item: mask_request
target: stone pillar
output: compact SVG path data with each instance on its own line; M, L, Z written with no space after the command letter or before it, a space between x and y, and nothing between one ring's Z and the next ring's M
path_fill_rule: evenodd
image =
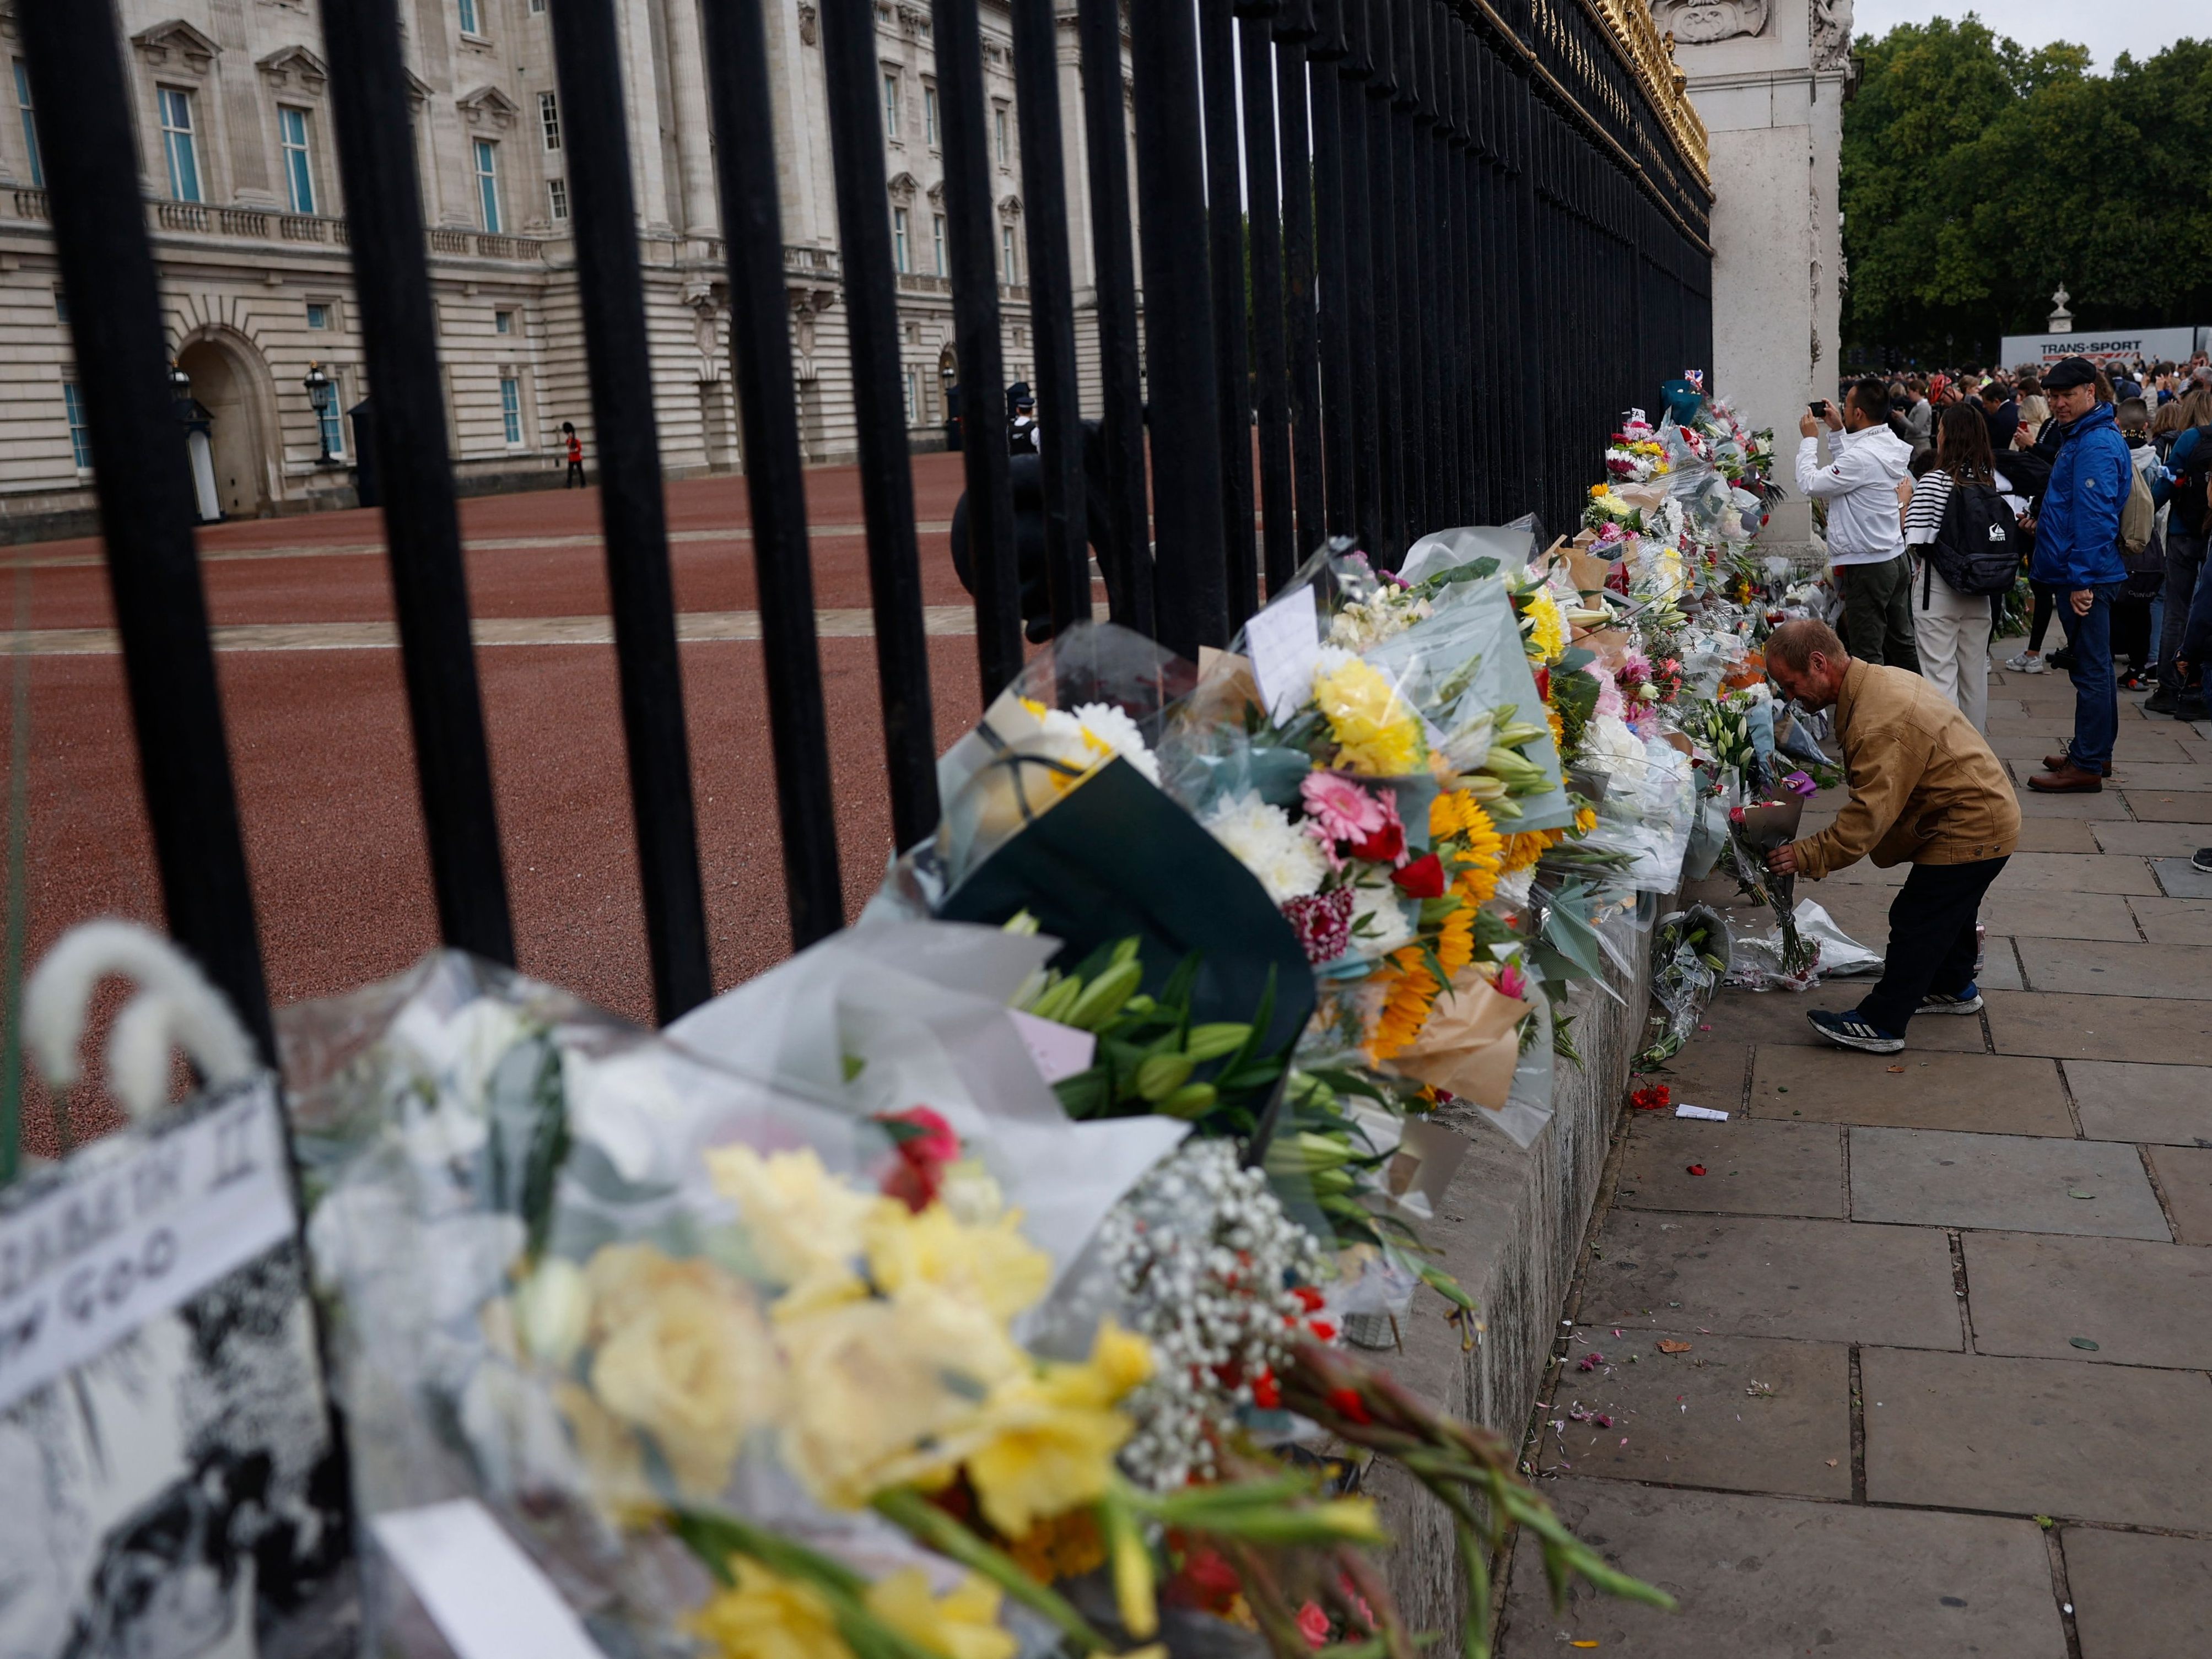
M677 203L678 228L689 236L713 236L719 232L719 208L709 137L712 130L705 80L698 0L665 0L665 32L680 176Z
M1810 514L1791 480L1799 418L1812 398L1837 395L1842 258L1838 178L1842 108L1850 76L1851 0L1650 0L1655 22L1674 37L1674 57L1709 133L1712 186L1714 388L1753 427L1772 427L1778 451L1778 479L1791 495L1777 507L1764 540L1783 552L1810 544Z

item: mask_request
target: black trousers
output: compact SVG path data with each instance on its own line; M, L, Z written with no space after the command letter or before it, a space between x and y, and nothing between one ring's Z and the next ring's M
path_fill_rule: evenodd
M567 471L564 479L564 489L572 486L580 488L586 487L584 470L581 462L571 460L567 464Z
M1889 911L1890 932L1883 976L1856 1008L1861 1018L1882 1030L1901 1036L1928 992L1954 995L1973 981L1978 912L1984 893L2008 860L1999 859L1949 865L1915 864Z

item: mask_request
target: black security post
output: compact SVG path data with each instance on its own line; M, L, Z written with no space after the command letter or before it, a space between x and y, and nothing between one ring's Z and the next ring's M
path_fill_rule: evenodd
M1316 35L1311 0L1299 0L1296 7L1286 6L1275 20L1275 96L1281 181L1284 293L1296 520L1293 562L1301 562L1326 537L1321 352L1316 307L1315 204L1318 185L1310 118L1306 44Z
M1193 161L1202 144L1195 44L1189 6L1180 0L1131 0L1130 18L1153 480L1159 637L1169 647L1194 659L1200 644L1227 644L1229 607L1227 553L1223 526L1223 464L1203 175Z
M1347 60L1342 0L1314 0L1316 31L1306 53L1313 181L1318 362L1322 403L1322 451L1325 520L1328 535L1357 534L1358 405L1354 378L1353 295L1348 265L1350 234L1343 110L1349 96L1342 70Z
M600 503L633 809L657 1020L665 1024L713 995L656 425L614 0L553 0L551 21L600 479Z
M731 286L731 351L742 435L790 930L794 949L803 949L842 926L843 905L814 606L791 348L790 299L786 279L769 76L761 0L703 0L701 14Z
M329 8L323 19L333 118L373 408L382 507L434 888L444 942L505 964L514 960L512 927L474 653L447 434L447 420L409 110L410 84L402 54L395 0L354 0Z
M1019 673L1024 655L1006 424L1000 286L979 15L970 0L933 0L932 13L956 350L959 370L968 562L974 592L981 692L986 706Z
M1282 202L1277 172L1274 64L1269 19L1245 15L1238 21L1246 210L1249 228L1251 307L1264 571L1267 591L1271 596L1287 582L1296 565L1292 499L1291 399L1285 296Z
M1377 442L1376 514L1373 533L1366 538L1367 550L1381 567L1395 568L1403 547L1406 503L1403 447L1405 434L1401 381L1406 343L1401 332L1399 154L1392 109L1398 86L1390 0L1358 0L1357 10L1364 17L1369 76L1364 82L1370 278L1373 294Z
M139 771L169 932L229 1000L269 1066L276 1060L255 914L192 532L198 516L185 446L179 441L155 266L147 241L138 155L113 8L40 0L19 14L62 278L72 304L70 330L91 446L107 572L137 749Z
M822 0L820 19L855 410L892 825L896 847L914 846L935 828L939 817L933 720L904 404L877 58L874 0ZM975 422L972 400L964 431L971 442L988 443L998 428Z
M1244 219L1234 27L1230 0L1196 0L1200 70L1203 79L1205 152L1213 334L1222 467L1220 501L1226 556L1228 627L1233 634L1257 604L1258 569L1255 531L1252 404L1247 323Z
M1053 626L1056 632L1092 615L1084 441L1075 340L1054 0L1011 0L1030 298L1030 323L1035 343L1037 401L1042 437L1047 573Z

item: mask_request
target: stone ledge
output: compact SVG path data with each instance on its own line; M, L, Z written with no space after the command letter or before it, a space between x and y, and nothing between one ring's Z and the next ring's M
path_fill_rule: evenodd
M1424 1237L1438 1261L1480 1304L1483 1328L1468 1350L1441 1296L1424 1286L1401 1326L1401 1352L1384 1362L1410 1387L1460 1418L1490 1427L1517 1449L1559 1334L1559 1322L1600 1185L1647 1002L1649 931L1635 935L1638 969L1632 978L1608 963L1608 981L1625 1004L1586 984L1571 993L1575 1043L1587 1062L1581 1071L1561 1062L1551 1121L1525 1150L1479 1124L1467 1130L1473 1143ZM1379 1457L1369 1471L1364 1489L1376 1498L1396 1546L1389 1557L1392 1589L1410 1629L1443 1631L1449 1647L1464 1616L1464 1583L1447 1511L1392 1462Z

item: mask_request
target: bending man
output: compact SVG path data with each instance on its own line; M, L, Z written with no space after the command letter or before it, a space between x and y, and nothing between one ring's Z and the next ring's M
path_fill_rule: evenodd
M1830 828L1771 853L1770 869L1819 879L1869 854L1878 868L1910 861L1913 867L1889 910L1890 933L1883 976L1856 1009L1842 1013L1812 1010L1808 1018L1822 1036L1841 1046L1887 1054L1903 1049L1907 1025L1916 1013L1975 1014L1984 1005L1974 980L1978 905L2017 845L2021 815L2008 776L1979 732L1929 681L1909 671L1853 660L1826 623L1800 619L1778 627L1765 645L1767 671L1778 689L1808 709L1835 708L1834 727L1847 772L1850 799Z

